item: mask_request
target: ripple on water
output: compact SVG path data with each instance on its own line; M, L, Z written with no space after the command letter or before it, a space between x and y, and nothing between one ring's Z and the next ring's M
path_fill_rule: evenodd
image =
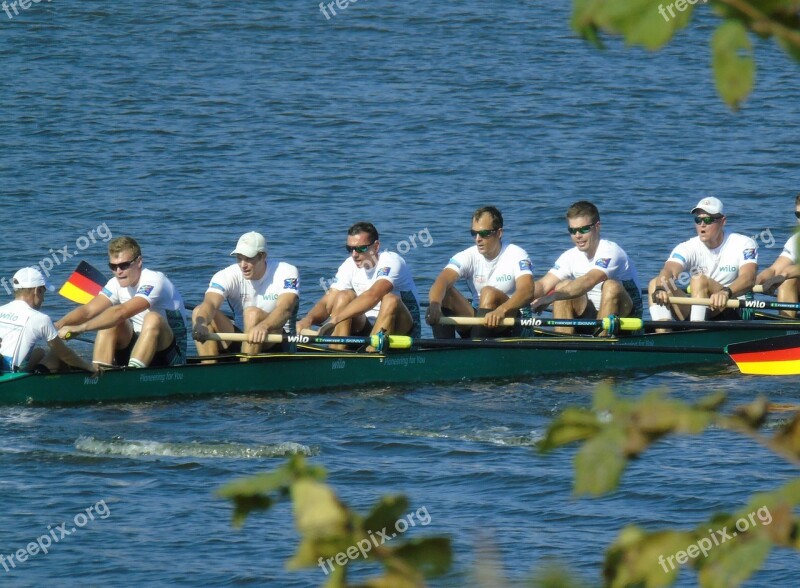
M140 441L117 438L106 440L88 436L80 436L74 443L75 448L81 452L100 456L139 457L174 457L243 459L266 458L279 458L297 454L312 456L319 454L319 449L294 442L285 442L261 445L248 445L237 443L165 442L145 440Z

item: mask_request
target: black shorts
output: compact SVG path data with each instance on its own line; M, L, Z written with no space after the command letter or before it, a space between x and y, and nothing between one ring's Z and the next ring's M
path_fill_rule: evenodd
M156 352L150 364L150 367L165 367L185 363L184 359L177 344L176 338L173 335L173 339L169 346L163 350ZM129 344L123 349L116 350L114 354L114 362L119 366L124 366L128 364L133 349L138 339L138 333L133 333Z

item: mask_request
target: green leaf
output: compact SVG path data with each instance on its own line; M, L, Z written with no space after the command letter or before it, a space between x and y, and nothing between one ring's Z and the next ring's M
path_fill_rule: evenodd
M292 480L290 473L283 467L275 471L240 479L229 483L217 490L216 495L222 498L232 499L238 497L265 495L277 490L288 487Z
M234 510L232 520L232 525L236 528L241 528L249 514L254 511L267 510L272 506L273 500L265 496L236 496L231 499L234 503Z
M544 439L537 444L542 453L576 441L587 439L593 436L601 429L601 425L596 414L585 409L569 407L550 425Z
M723 552L712 551L713 558L695 560L699 569L698 582L704 588L729 588L739 586L761 567L762 563L772 548L772 542L764 538L757 538L747 541L740 541L738 537L734 537L731 544L723 544L723 546L730 545Z
M771 446L778 451L788 454L796 458L800 456L800 413L796 413L791 421L786 424L776 432L771 441Z
M606 428L582 447L575 456L575 495L587 494L597 496L615 489L627 463L623 450L627 438L621 427L614 425Z
M620 32L625 38L627 43L633 45L640 45L652 50L659 49L669 41L677 30L685 26L691 19L692 5L687 2L684 3L685 8L682 12L674 8L671 14L663 8L664 0L607 0L603 5L602 9L597 12L597 23L604 29L614 32ZM676 2L667 6L675 6Z
M411 540L393 550L393 556L401 559L408 565L418 570L427 577L439 576L448 572L452 564L452 552L450 539L442 537L431 537Z
M598 28L595 22L596 13L602 6L604 0L573 0L573 11L571 19L571 27L579 36L593 44L597 49L602 49L603 45L598 33Z
M694 541L694 535L686 532L662 531L648 534L635 526L628 526L621 531L616 541L607 551L603 572L608 586L615 587L644 586L651 588L673 584L679 572L679 565L673 555L684 549Z
M385 575L369 579L362 585L366 588L424 588L424 583L421 578L410 578L405 574L395 571L388 571Z
M733 110L737 110L742 101L750 94L754 83L755 73L755 64L752 54L752 47L745 27L739 21L729 20L718 27L712 38L712 61L714 69L717 89L721 97Z
M334 537L348 534L348 512L339 501L330 487L323 483L310 479L300 479L293 484L291 489L296 525L302 536L310 538L323 538Z
M723 391L718 391L703 397L701 399L694 403L694 407L699 410L710 411L718 410L724 404L727 399L727 394Z
M408 508L408 501L406 497L402 495L396 495L394 496L385 496L381 498L364 520L362 526L365 532L374 531L379 531L385 528L393 528L398 519L403 518Z

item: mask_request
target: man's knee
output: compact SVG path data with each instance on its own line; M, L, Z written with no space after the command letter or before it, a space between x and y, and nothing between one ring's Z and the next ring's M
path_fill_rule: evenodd
M706 289L711 285L711 281L707 275L701 274L696 274L691 277L690 282L691 289L694 291L701 289Z
M342 290L337 292L333 298L333 301L332 305L333 309L340 309L344 307L357 297L354 290Z
M508 299L507 295L496 288L490 286L486 286L481 290L480 294L479 307L484 308L491 308L493 309L500 305Z

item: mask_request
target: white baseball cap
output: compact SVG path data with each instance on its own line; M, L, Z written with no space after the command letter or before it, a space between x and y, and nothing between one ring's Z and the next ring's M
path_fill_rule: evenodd
M695 207L690 211L693 215L697 210L702 210L711 215L723 215L723 204L717 197L706 197L699 201Z
M12 280L14 289L35 288L43 286L49 291L54 291L55 289L53 285L48 281L38 268L34 267L26 267L17 271L14 275Z
M239 239L236 247L231 253L231 255L235 255L240 254L246 257L254 257L261 252L266 252L266 241L263 235L255 231L251 231L242 235Z

